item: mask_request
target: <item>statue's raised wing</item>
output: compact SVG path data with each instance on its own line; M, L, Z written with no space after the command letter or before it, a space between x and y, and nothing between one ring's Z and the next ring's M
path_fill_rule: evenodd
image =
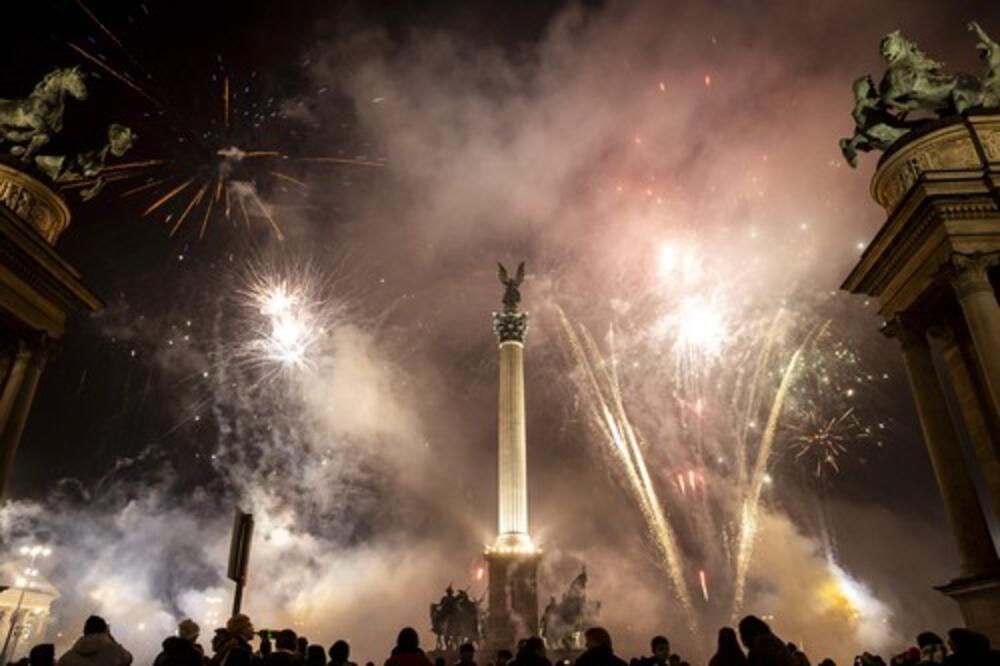
M509 276L507 271L503 264L498 262L498 269L499 267L498 275L500 282L505 285L509 282Z
M525 275L525 262L521 261L518 266L516 276L514 281L515 285L519 285L523 282Z

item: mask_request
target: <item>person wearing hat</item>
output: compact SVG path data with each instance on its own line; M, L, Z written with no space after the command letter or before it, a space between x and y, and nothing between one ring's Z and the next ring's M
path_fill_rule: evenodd
M250 642L254 637L255 633L253 625L249 617L243 614L236 614L227 622L225 640L220 645L216 652L217 665L222 666L258 666L259 661L254 656Z
M162 651L154 661L154 666L204 666L204 656L202 648L195 642L200 632L200 628L193 620L185 619L178 626L178 635L169 637L162 642Z

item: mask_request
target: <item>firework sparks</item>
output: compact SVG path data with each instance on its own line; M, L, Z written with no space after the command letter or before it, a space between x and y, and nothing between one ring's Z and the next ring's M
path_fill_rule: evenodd
M795 453L795 459L801 459L806 456L815 456L815 476L821 476L825 467L839 473L840 469L840 457L849 451L851 443L869 438L870 434L857 417L854 406L839 415L831 418L825 418L816 410L809 410L806 424L789 424L788 429L793 433L788 445Z
M310 364L310 354L324 330L319 324L316 313L309 301L305 289L293 286L284 280L261 283L250 295L250 300L263 320L263 324L251 346L261 360L276 363L285 368L300 368Z
M603 434L615 458L619 461L628 481L628 486L639 505L661 557L662 565L672 581L675 594L686 611L692 633L697 634L697 621L692 611L692 600L683 573L679 550L674 533L665 516L649 475L637 434L624 408L613 359L608 363L597 351L596 344L582 326L578 333L563 312L559 310L560 320L579 368L585 377L593 423Z
M796 372L799 361L803 353L831 324L828 319L812 330L793 354L786 366L771 406L751 477L749 491L743 503L736 560L736 569L732 615L735 618L741 610L744 598L746 576L751 559L757 532L759 507L763 487L770 479L768 472L774 440L782 410Z
M831 322L789 309L785 300L777 308L732 298L733 289L722 286L692 240L675 240L657 247L652 266L653 283L619 311L624 349L603 358L583 326L571 324L560 310L565 336L578 370L577 388L586 399L601 445L611 457L646 524L669 580L690 613L691 592L736 615L744 603L747 579L761 525L761 505L775 483L771 473L777 451L823 444L812 436L829 423L835 432L850 427L850 416L806 425L794 433L790 424L801 423L804 411L828 416L832 402L828 388L816 380L834 373L838 382L848 379L849 355L835 345L817 345L827 334ZM662 476L683 504L661 511L653 486L640 473L647 460L668 472ZM641 442L635 417L662 434L654 447ZM625 410L619 367L633 403ZM837 386L844 397L856 385ZM684 587L682 571L688 572L690 591ZM709 571L713 572L712 590L708 590ZM629 437L637 439L634 452Z
M296 185L299 196L308 196L308 184L295 176L269 168L255 169L239 166L248 160L293 160L297 162L364 167L384 167L383 161L331 156L290 156L279 150L254 147L240 147L241 129L232 120L240 115L229 75L223 70L217 74L221 78L220 113L208 121L208 129L198 132L176 129L190 119L172 112L155 94L138 83L154 79L127 50L124 43L80 0L76 0L77 5L119 51L127 57L132 67L116 67L108 58L93 53L74 43L67 44L86 61L126 86L158 109L169 127L178 134L178 141L198 151L198 156L187 155L175 160L149 160L109 167L108 171L126 172L104 177L103 182L123 181L143 174L144 170L158 167L170 169L170 174L158 173L148 182L123 192L122 197L153 190L156 199L142 213L143 218L173 203L175 198L193 186L189 199L178 202L180 210L167 210L164 221L171 222L169 236L177 234L189 218L197 219L198 237L204 238L214 213L222 211L228 219L231 213L231 199L233 195L250 199L250 208L241 198L240 209L249 228L252 218L263 218L278 240L284 239L272 206L262 200L259 191L271 182L280 181ZM264 121L264 114L252 104L254 126ZM92 181L80 181L63 186L69 189L91 185ZM207 147L211 156L207 160L204 151ZM172 188L165 192L156 190L161 187Z

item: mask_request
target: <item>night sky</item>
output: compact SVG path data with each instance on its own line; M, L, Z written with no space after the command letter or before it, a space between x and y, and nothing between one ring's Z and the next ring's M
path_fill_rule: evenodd
M6 544L45 539L57 550L45 573L63 593L57 623L72 636L81 617L100 609L139 655L148 655L181 616L209 620L214 598L230 594L223 576L231 512L237 503L253 508L260 528L247 604L258 626L290 623L318 639L351 638L361 659L380 660L403 623L426 630L426 608L449 582L481 590L475 571L494 522L496 360L488 315L501 306L494 262L529 261L523 301L532 318L526 354L531 527L546 549L542 594L559 594L585 562L606 623L626 655L639 653L652 633L666 632L692 653L704 646L688 635L637 511L590 421L557 315L559 307L607 346L614 328L627 367L623 385L631 416L643 430L666 510L682 524L682 546L693 561L718 562L704 522L680 515L727 508L731 483L723 463L703 469L712 499L699 506L676 495L672 479L709 451L726 450L724 431L738 418L723 396L745 356L737 341L752 338L780 307L792 314L782 350L792 349L810 328L828 319L830 335L814 355L836 379L790 407L764 504L768 514L745 609L774 615L779 633L823 651L902 648L920 628L946 629L959 621L955 606L932 589L957 574L957 562L894 343L879 336L875 305L836 290L885 216L866 192L876 157L865 155L856 171L843 164L836 140L851 133L851 80L866 72L881 76L878 39L897 27L954 71L979 71L969 19L1000 36L1000 9L973 2L521 2L271 2L87 1L119 46L74 1L21 3L1 43L0 98L20 97L52 68L79 64L89 75L90 100L69 105L63 148L96 141L109 121L127 124L140 136L126 161L167 160L133 179L111 183L90 203L67 191L74 221L57 246L108 306L99 316L74 319L59 354L46 368L24 437L0 531ZM679 402L677 349L655 335L667 307L693 298L718 300L733 318L711 363L720 380L705 393L708 416L696 448ZM260 314L246 300L259 278L306 283L331 324L303 369L247 356ZM156 199L194 174L218 174L221 147L288 155L240 162L226 176L251 190L281 228L282 241L264 216L213 213L200 237L203 205L170 237L170 230L195 187L144 217ZM858 630L832 608L806 609L830 557L879 602L871 630ZM793 426L836 418L848 408L859 420L836 467L795 455ZM663 248L697 248L698 276L665 273ZM136 81L142 95L87 61L71 43ZM723 610L705 601L705 640L712 641ZM223 128L222 93L226 77L232 93L230 127ZM165 184L126 197L127 190L162 177ZM355 160L373 165L310 161L304 157Z

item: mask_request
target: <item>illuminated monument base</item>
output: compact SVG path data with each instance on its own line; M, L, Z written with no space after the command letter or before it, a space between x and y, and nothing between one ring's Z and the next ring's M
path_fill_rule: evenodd
M537 569L542 553L536 550L521 551L513 550L507 552L491 548L484 554L488 564L489 582L487 636L487 647L490 657L499 649L515 650L518 639L538 634L539 621L538 610Z

